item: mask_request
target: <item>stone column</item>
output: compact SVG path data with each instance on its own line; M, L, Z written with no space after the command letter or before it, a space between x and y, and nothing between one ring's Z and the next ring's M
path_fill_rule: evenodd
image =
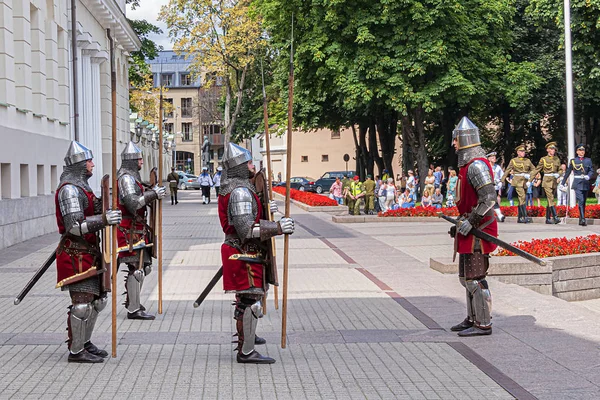
M13 15L12 0L0 0L0 21L4 22L0 26L0 102L4 105L15 105L16 101L15 96L15 80L14 57L13 22Z
M13 16L12 20L13 24L14 52L16 106L18 109L30 111L32 102L32 90L31 85L32 79L31 56L30 6L30 0L13 0Z

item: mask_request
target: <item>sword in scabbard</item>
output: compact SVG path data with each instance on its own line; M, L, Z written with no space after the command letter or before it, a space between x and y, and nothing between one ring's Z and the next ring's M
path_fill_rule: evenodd
M200 305L216 285L222 276L223 274L223 268L221 265L221 267L203 291L196 300L193 305L195 309L196 308L200 306Z
M34 286L48 269L56 259L56 249L42 265L36 272L27 284L21 291L15 299L14 301L14 305L18 305Z
M547 262L527 252L499 239L496 237L476 228L472 228L469 233L478 238L494 244L507 250L517 255L535 263L541 266L547 266ZM458 229L463 222L448 216L441 213L437 213L439 217L455 225L456 225ZM455 235L459 235L458 231Z

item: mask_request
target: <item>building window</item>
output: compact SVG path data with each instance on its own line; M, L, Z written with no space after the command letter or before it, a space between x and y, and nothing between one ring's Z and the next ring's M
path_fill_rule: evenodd
M260 148L264 148L265 147L265 143L264 139L260 139L259 142L259 146Z
M219 125L207 125L203 126L203 135L221 134L221 126Z
M331 139L340 139L341 137L341 133L339 129L337 130L332 130L331 133Z
M171 98L167 98L163 100L166 104L166 109L170 111L166 112L165 113L165 117L168 118L173 118L173 99Z
M188 142L192 141L192 123L182 123L182 131L183 137L182 141L184 142Z
M187 73L183 74L181 74L180 78L181 82L181 86L190 86L192 85L192 81L191 74Z
M169 87L173 85L173 74L162 74L161 77L161 82L163 86Z
M184 118L188 118L192 117L192 98L182 98L181 101L181 107L182 117Z
M173 132L173 123L165 123L164 126L164 132L168 134L172 134Z
M301 156L301 162L308 162L308 156Z
M329 159L328 155L322 155L322 160L320 161L324 162L328 162L329 160Z

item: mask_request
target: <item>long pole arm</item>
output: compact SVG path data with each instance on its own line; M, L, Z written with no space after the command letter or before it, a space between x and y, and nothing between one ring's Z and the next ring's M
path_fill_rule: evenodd
M112 156L112 209L116 210L118 206L117 203L117 161L116 157L117 151L117 108L116 79L116 73L114 57L114 44L111 35L110 29L107 29L107 35L109 39L110 46L111 74L111 91L112 113L112 135L111 139L112 149L111 148ZM117 312L117 266L117 225L112 225L111 240L112 247L111 251L112 277L112 288L111 292L112 302L112 356L114 359L117 355L117 322L116 318Z

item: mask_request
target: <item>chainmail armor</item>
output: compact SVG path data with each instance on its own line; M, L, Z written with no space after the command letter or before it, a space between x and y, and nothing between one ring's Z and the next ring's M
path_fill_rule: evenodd
M66 183L70 183L83 188L87 191L92 192L92 190L89 185L88 180L91 176L86 167L87 160L76 163L69 166L64 166L63 169L58 187L59 187Z
M469 163L469 162L475 158L486 158L486 154L481 146L477 146L469 148L463 149L457 151L458 161L458 168L462 167Z
M138 183L142 183L141 177L139 171L139 164L137 159L133 160L123 160L120 168L117 174L117 179L120 179L124 175L130 174Z
M242 187L249 189L252 193L256 193L256 189L249 179L250 177L250 172L248 169L248 164L247 162L231 168L225 168L222 174L221 181L221 185L219 191L219 195L226 195L232 192L235 188Z
M91 277L86 279L67 285L61 287L61 291L79 292L88 293L94 294L96 296L100 296L99 277Z

